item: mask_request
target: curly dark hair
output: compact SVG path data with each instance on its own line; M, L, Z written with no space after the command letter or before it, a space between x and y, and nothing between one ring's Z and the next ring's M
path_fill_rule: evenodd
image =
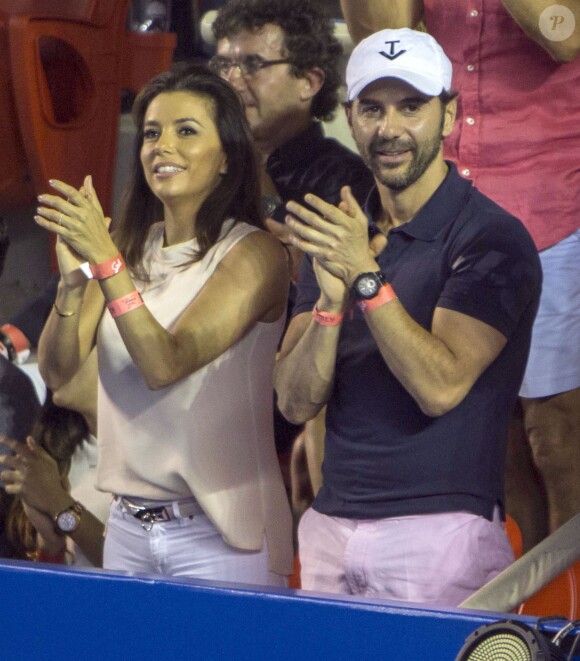
M236 34L243 30L257 31L268 23L278 25L284 32L284 42L285 54L292 62L291 73L297 77L302 76L314 67L319 67L325 74L324 84L313 100L310 113L313 117L326 121L331 120L339 102L339 88L342 82L344 64L342 46L333 33L333 23L327 12L312 0L230 0L219 11L213 26L214 37L218 40Z

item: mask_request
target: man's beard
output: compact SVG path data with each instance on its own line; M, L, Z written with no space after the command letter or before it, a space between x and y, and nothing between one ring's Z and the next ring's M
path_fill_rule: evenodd
M396 192L403 191L417 181L425 172L437 156L441 148L443 120L437 135L427 142L423 143L422 147L418 149L417 144L411 138L403 139L396 138L388 139L377 137L372 140L367 149L361 148L361 143L356 143L362 158L379 183ZM391 168L387 165L380 163L376 155L380 150L393 153L407 151L411 151L411 161L404 166L395 165Z

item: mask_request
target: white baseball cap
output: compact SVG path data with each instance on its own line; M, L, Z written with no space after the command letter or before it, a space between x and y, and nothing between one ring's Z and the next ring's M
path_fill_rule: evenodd
M395 30L386 29L371 35L359 43L353 51L349 59L346 72L346 81L349 101L354 100L367 85L381 78L392 77L402 80L424 94L436 97L444 91L450 92L452 79L452 64L441 47L433 37L426 33L404 28Z

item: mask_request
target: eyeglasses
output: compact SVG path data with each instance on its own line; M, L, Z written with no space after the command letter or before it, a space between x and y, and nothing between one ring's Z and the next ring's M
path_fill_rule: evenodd
M209 68L215 73L225 78L229 76L233 67L237 67L241 75L245 77L251 77L256 75L260 70L274 65L291 63L291 59L285 59L267 60L256 54L252 54L241 57L239 61L235 61L221 56L215 56L210 59L209 64Z

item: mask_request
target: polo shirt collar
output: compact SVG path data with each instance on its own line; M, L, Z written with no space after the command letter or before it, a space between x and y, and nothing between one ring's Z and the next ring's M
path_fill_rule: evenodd
M465 201L472 187L472 183L459 175L456 167L453 163L446 161L449 170L445 178L435 192L414 218L400 226L393 228L390 232L402 232L416 239L427 241L433 241L444 228L456 219L465 206ZM365 211L372 226L376 227L373 219L377 217L380 210L380 200L376 186L371 192L365 206Z

